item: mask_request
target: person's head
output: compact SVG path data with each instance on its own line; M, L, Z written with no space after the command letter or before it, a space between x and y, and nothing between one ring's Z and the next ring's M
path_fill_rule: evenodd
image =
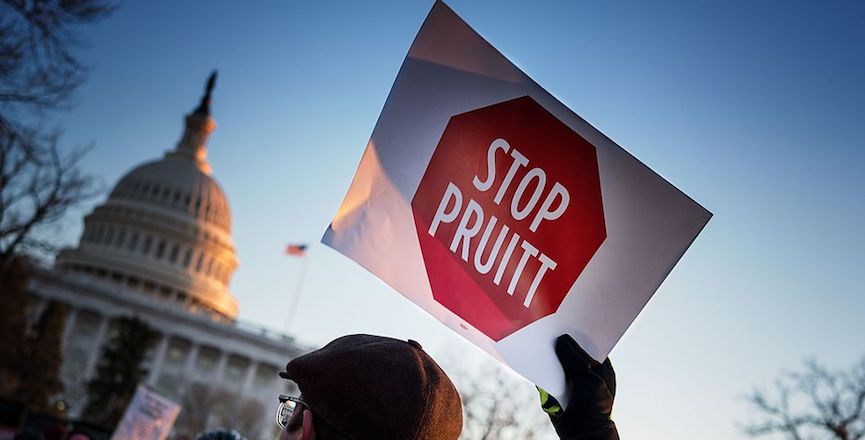
M247 440L247 438L242 435L238 432L234 430L230 430L222 428L219 428L205 432L199 433L196 440Z
M462 409L459 395L451 381L444 372L417 342L367 335L351 335L338 338L320 349L292 360L279 375L296 383L300 391L300 396L280 396L282 419L285 425L279 440L339 440L348 439L453 440L458 438L462 427Z

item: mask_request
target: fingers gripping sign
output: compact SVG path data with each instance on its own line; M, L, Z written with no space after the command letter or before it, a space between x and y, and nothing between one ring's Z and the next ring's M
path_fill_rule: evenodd
M542 389L538 388L540 395L542 409L547 412L560 438L581 438L603 440L618 439L617 429L611 418L612 408L616 390L615 374L608 357L603 363L597 362L587 354L570 335L562 335L556 340L555 351L564 371L570 395L567 407L563 409L558 401Z

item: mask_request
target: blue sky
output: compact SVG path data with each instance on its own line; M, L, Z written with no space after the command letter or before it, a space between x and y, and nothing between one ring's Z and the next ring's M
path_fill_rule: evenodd
M727 439L741 436L736 425L749 419L742 395L813 355L831 366L843 367L865 355L860 335L865 334L865 257L865 124L865 4L858 2L477 2L453 0L448 4L482 35L561 101L713 212L715 216L611 355L621 383L615 412L623 438ZM233 209L235 243L241 264L232 284L243 318L285 330L288 306L302 262L281 254L286 242L317 242L339 205L402 60L432 3L428 1L372 2L147 2L126 2L110 20L85 30L83 55L94 67L88 83L78 93L74 110L60 115L68 145L94 144L84 166L110 186L126 171L173 148L180 135L183 115L195 107L210 69L220 69L212 112L219 126L211 138L209 158ZM436 356L484 357L358 266L318 244L308 252L309 270L291 331L309 343L323 343L344 333L366 332L418 339ZM81 229L80 212L68 218L60 240L74 244Z

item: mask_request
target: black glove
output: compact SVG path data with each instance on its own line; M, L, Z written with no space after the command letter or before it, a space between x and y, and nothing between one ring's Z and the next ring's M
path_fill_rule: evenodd
M590 357L570 335L563 335L557 338L555 350L565 373L567 385L572 393L566 410L562 410L561 405L551 396L539 388L543 409L548 413L557 433L561 439L578 440L618 440L619 438L614 422L610 418L616 387L615 374L609 359L600 364Z

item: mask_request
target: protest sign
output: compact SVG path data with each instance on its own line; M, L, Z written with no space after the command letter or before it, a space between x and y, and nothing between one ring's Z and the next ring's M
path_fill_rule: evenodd
M565 394L564 377L552 347L557 336L568 332L596 359L604 359L711 217L710 213L559 102L476 33L442 2L436 2L414 41L393 85L342 205L321 241L359 263L440 321L558 398Z
M180 406L143 386L139 385L119 424L112 435L111 440L163 440L167 438L180 411Z

